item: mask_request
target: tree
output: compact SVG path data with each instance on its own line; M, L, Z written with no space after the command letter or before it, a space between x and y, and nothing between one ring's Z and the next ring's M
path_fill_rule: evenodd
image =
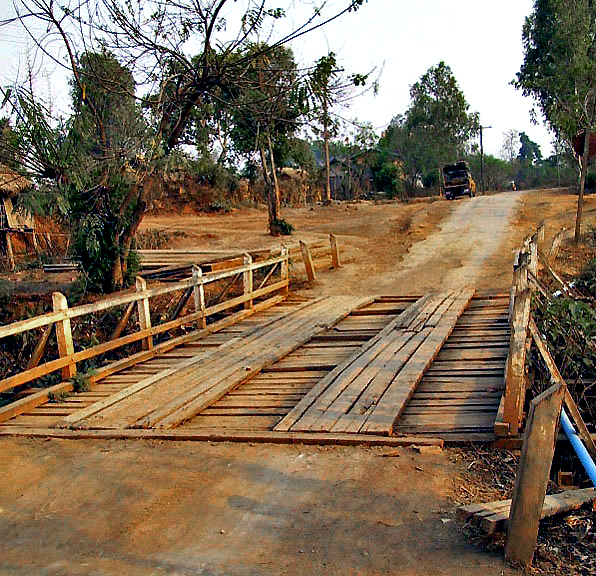
M569 142L582 128L585 132L585 147L581 158L580 181L575 230L575 239L578 240L581 232L581 220L585 182L588 165L588 142L596 121L596 3L590 0L535 0L532 14L526 18L523 30L524 60L513 84L526 95L534 98L543 116L555 133L562 136Z
M312 118L322 126L318 131L323 138L325 158L325 188L324 205L330 205L331 201L330 170L330 162L329 145L331 137L337 134L337 122L332 115L332 110L335 106L345 104L353 97L351 89L356 86L364 86L370 74L352 74L346 77L343 75L344 69L339 66L335 52L330 52L317 61L307 80L307 87L309 94ZM376 82L372 87L376 91Z
M451 162L465 154L468 141L479 129L479 114L469 112L469 106L449 66L442 61L430 68L410 90L411 104L406 113L403 128L407 130L406 139L415 142L416 158L410 167L414 172L411 177L420 177L428 179L431 172L438 176L441 165Z
M519 151L519 140L520 136L518 130L512 129L503 133L503 143L501 149L501 154L500 154L503 159L511 164L514 162L518 155Z
M44 183L39 191L32 190L32 194L45 195L45 209L53 198L71 227L75 256L80 260L93 290L110 291L121 287L128 279L129 264L135 260L131 250L132 241L145 210L147 190L144 180L144 160L151 152L143 116L134 96L135 83L131 71L121 65L110 52L85 52L76 60L71 81L71 106L73 113L69 119L52 127L49 114L32 94L23 89L15 90L13 105L20 158L23 165L33 169L33 174Z
M267 192L269 211L269 230L271 235L279 235L285 228L281 216L280 193L277 175L277 166L282 159L281 153L289 149L289 140L293 139L299 125L299 119L303 112L301 88L298 82L298 73L292 52L288 47L278 46L274 51L268 51L260 44L255 44L248 49L261 54L244 76L242 86L233 102L233 126L231 135L235 148L241 153L249 157L258 151Z

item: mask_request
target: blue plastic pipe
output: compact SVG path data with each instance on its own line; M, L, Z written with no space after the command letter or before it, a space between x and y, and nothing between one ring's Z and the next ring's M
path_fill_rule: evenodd
M596 486L596 466L586 449L581 439L575 430L564 408L561 415L561 424L565 433L573 447L576 454L580 460L593 485Z

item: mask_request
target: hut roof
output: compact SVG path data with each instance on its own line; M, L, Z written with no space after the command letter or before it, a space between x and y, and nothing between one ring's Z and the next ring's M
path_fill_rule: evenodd
M3 196L13 197L23 190L30 186L31 182L26 178L20 175L5 165L0 164L0 195Z

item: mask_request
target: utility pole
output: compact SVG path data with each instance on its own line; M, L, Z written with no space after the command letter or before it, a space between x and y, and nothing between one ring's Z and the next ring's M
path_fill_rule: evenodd
M483 163L484 165L483 158L484 154L483 153L483 130L492 128L492 126L482 126L481 124L480 129L480 166L481 188L483 196L485 192L484 177L484 168Z

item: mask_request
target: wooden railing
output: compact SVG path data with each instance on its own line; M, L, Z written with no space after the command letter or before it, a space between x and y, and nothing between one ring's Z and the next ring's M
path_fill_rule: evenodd
M248 313L255 308L255 300L277 293L287 294L289 284L289 253L285 247L281 247L280 255L256 262L247 253L241 266L220 271L203 274L200 268L194 266L192 276L172 284L149 287L143 278L138 277L136 281L136 291L116 294L92 303L69 308L65 295L58 292L53 293L53 311L45 314L0 327L0 339L41 328L45 329L25 370L0 381L0 392L4 392L60 370L63 379L68 380L76 376L78 363L140 341L144 351L151 352L155 346L154 339L157 335L194 323L197 329L207 329L208 317L242 306ZM128 304L128 306L111 340L75 352L72 332L71 321L88 315L117 308ZM179 291L184 291L174 312L165 322L153 326L151 320L151 299ZM213 305L205 306L205 286L225 279L230 279ZM39 364L52 329L56 330L58 358ZM121 335L135 307L137 312L138 330L126 335ZM225 300L233 285L242 280L242 294ZM179 316L192 295L194 303L194 311L183 316ZM266 269L258 285L254 285L255 271ZM276 271L280 277L271 282ZM105 377L106 369L101 374ZM92 379L99 379L96 374Z
M546 256L544 236L544 224L535 233L526 238L521 249L517 252L514 262L514 269L509 311L510 341L505 374L505 392L502 398L495 424L495 435L500 436L514 436L518 434L522 426L527 387L526 360L527 355L533 340L541 354L545 356L545 344L540 339L531 314L531 299L533 291L539 291L550 300L553 296L541 278L545 274L563 295L576 298L575 292L556 272L551 265L557 254L562 241L570 236L569 231L565 228L555 235L551 248Z

